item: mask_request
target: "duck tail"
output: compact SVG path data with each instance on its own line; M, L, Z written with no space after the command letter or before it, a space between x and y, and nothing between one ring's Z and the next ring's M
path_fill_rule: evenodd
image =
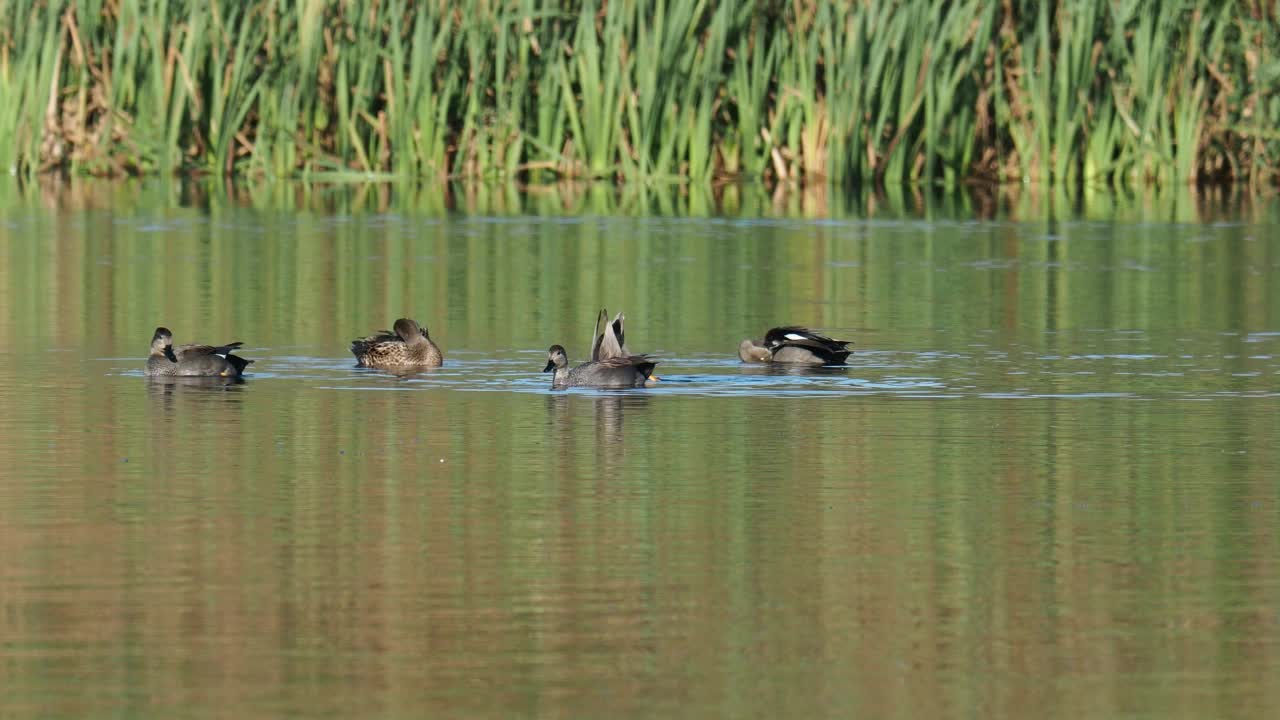
M243 374L248 365L253 363L255 361L242 358L233 354L228 354L226 357L227 361L232 364L236 371L237 375Z

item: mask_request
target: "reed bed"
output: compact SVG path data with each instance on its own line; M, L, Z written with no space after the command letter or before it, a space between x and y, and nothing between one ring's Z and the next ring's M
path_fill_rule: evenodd
M1203 0L897 0L538 2L531 0L219 0L212 2L148 0L6 0L0 10L0 160L16 175L55 171L102 176L180 172L329 181L351 178L490 179L538 183L584 178L633 182L761 180L771 184L1023 181L1075 187L1226 182L1275 186L1280 167L1280 2L1256 0L1220 3Z

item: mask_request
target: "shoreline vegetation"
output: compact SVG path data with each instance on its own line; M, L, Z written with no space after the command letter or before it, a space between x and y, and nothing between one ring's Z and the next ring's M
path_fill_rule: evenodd
M387 179L545 183L577 181L876 185L1026 182L1070 188L1231 184L1258 191L1280 183L1280 3L1258 0L1218 3L1207 0L900 0L893 2L802 0L621 2L241 0L210 2L126 0L8 0L0 14L0 162L10 173L121 176L191 174L328 181Z

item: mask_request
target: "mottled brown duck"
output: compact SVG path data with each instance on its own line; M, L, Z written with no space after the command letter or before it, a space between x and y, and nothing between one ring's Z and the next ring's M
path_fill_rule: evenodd
M427 328L408 318L402 318L395 321L393 331L383 331L367 337L354 340L349 347L361 367L396 369L420 367L426 368L442 366L444 357L440 349L430 338Z

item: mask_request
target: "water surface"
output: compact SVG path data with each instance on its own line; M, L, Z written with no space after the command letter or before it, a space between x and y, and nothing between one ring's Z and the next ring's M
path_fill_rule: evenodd
M163 196L66 208L12 201L0 213L0 710L7 717L99 716L620 717L1264 717L1280 709L1280 311L1280 237L1269 214L1118 212L1031 221L958 209L801 215L764 211L639 215L522 206L506 213L245 204ZM627 312L628 346L660 357L658 387L634 391L553 390L540 370L552 342L582 359L599 306ZM162 323L181 341L244 342L252 373L244 383L148 381L141 371L149 337ZM849 366L801 373L741 366L737 342L780 323L806 324L856 341ZM355 368L345 344L406 314L424 322L447 353L445 368L404 377Z

